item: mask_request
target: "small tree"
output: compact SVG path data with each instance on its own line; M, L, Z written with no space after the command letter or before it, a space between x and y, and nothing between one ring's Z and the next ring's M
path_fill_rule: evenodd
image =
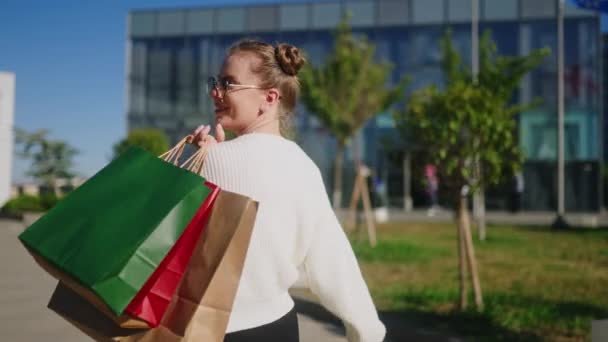
M333 208L339 208L342 200L342 171L344 150L350 139L369 119L386 110L393 104L401 99L408 81L404 78L393 88L387 86L392 68L390 64L374 62L375 47L364 38L357 38L353 36L347 20L343 20L334 33L335 42L333 50L327 57L324 64L318 67L310 66L304 68L300 78L302 87L302 100L312 114L316 116L320 121L335 137L337 141L337 150L335 158L333 200ZM359 153L355 148L355 162L359 165Z
M49 131L45 129L40 130L30 133L21 129L16 129L16 143L22 147L18 154L22 158L31 159L31 164L27 174L38 180L41 184L54 190L57 178L71 178L75 175L71 170L73 163L73 157L79 152L67 143L59 140L50 140L47 138Z
M435 86L426 87L412 93L406 110L394 112L394 116L398 129L413 135L413 140L426 147L430 161L437 166L442 182L448 190L457 212L458 243L460 276L460 309L467 307L466 266L469 271L474 288L475 299L478 309L483 308L483 301L470 229L467 196L484 184L496 184L505 174L505 169L511 173L521 167L523 157L517 141L515 115L533 104L519 105L510 104L512 94L525 74L541 63L548 53L545 49L532 52L528 57L506 57L496 56L496 48L488 33L484 34L480 47L481 66L478 81L473 83L470 70L462 63L459 55L452 46L449 30L442 40L442 68L447 80L445 90L440 90ZM484 171L483 177L475 177L475 160L480 162Z
M119 156L132 146L138 146L156 155L159 155L165 152L169 149L169 140L165 133L159 129L145 128L140 129L134 129L129 132L126 138L123 139L113 146L113 160Z

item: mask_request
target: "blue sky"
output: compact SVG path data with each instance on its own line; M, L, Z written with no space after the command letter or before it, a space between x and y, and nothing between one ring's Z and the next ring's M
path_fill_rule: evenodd
M108 162L112 145L126 134L125 115L125 84L124 80L126 20L128 11L134 9L176 7L228 4L264 3L280 1L230 0L170 0L108 0L102 1L80 0L0 0L0 71L10 71L16 74L16 93L15 126L28 130L47 128L51 130L51 138L64 140L79 149L81 153L75 158L77 174L91 176ZM28 163L15 158L13 170L13 181L20 182L26 179L24 175ZM608 30L608 20L602 19L603 32Z

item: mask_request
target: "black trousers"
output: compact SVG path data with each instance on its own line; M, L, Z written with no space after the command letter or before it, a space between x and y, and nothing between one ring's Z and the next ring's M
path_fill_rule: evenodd
M266 341L299 342L299 333L297 315L294 307L291 311L279 319L273 322L257 327L233 332L225 335L224 342L262 342Z

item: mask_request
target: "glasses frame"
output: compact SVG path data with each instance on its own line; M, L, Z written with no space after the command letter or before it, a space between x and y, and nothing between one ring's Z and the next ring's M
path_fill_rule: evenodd
M208 94L211 94L212 90L216 90L221 97L225 96L230 90L245 89L265 89L261 87L256 85L251 85L230 83L227 78L217 78L213 76L207 78L207 82L206 85Z

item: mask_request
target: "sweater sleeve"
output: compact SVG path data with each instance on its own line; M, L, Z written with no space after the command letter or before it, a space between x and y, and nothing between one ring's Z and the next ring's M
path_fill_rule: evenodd
M313 230L314 234L304 261L304 267L311 291L319 297L322 305L334 314L341 318L346 328L348 342L379 342L383 340L386 330L378 315L366 284L363 278L351 246L333 210L321 181L321 189L318 204L315 208L319 217Z

